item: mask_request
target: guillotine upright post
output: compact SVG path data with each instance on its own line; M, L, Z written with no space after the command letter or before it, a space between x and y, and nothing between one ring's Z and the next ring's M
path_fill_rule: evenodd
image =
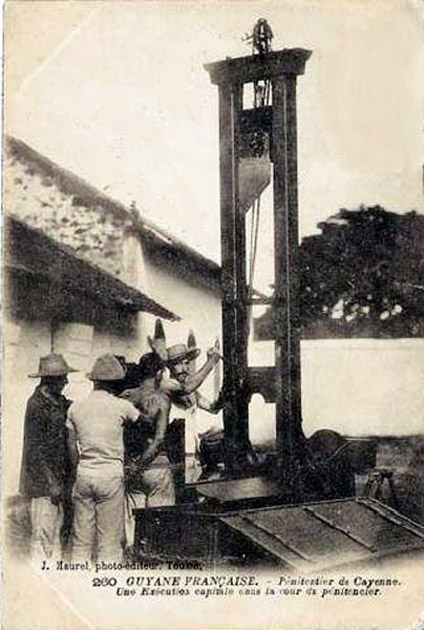
M226 465L231 474L243 474L249 449L248 407L251 394L260 390L260 386L252 387L251 371L248 365L248 331L247 320L250 304L255 301L248 298L246 275L245 213L240 205L240 155L242 143L246 144L245 135L255 131L255 125L262 121L260 130L268 135L273 173L275 291L272 303L275 321L275 365L273 376L275 387L277 450L280 475L291 497L296 490L290 488L297 441L301 433L301 391L297 261L298 249L297 121L296 116L296 77L304 72L305 64L312 52L302 49L287 49L263 54L226 60L206 65L212 82L219 87L220 179L222 283L223 296L222 309L225 402L224 411L224 422ZM249 110L243 109L243 85L258 81L271 81L271 105Z

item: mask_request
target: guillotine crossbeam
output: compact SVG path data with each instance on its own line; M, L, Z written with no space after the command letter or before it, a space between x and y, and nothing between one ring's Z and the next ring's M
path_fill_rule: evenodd
M209 72L210 78L212 83L217 85L230 84L234 85L238 83L244 84L262 80L271 79L277 76L286 75L290 74L296 76L304 73L305 63L313 52L300 48L296 48L270 52L264 55L254 55L235 58L230 58L217 62L205 64L205 69Z

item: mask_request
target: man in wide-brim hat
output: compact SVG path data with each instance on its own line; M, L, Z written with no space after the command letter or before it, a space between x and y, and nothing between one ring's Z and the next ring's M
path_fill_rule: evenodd
M63 506L67 484L69 480L70 468L66 442L66 430L65 426L67 410L71 403L61 394L68 381L67 374L78 371L69 366L61 354L50 354L40 358L38 371L28 375L32 378L40 378L40 382L28 401L25 415L23 452L20 482L20 493L30 500L30 512L32 533L31 542L31 555L35 561L53 557L60 557L60 533L63 522Z
M212 370L220 358L219 346L216 344L208 349L206 353L207 357L206 361L198 371L191 369L191 364L200 354L200 349L182 344L177 344L168 348L166 352L166 364L174 381L174 386L170 385L170 389L172 393L184 395L188 395L196 391L205 380Z
M199 451L200 453L199 442L202 435L217 432L221 427L216 424L210 425L206 431L201 431L198 425L199 421L197 410L199 409L215 415L222 409L222 397L221 393L215 401L209 401L200 393L199 388L220 356L218 342L207 351L207 360L203 367L203 373L201 378L196 377L200 371L196 373L193 368L193 362L200 355L200 350L190 343L190 337L188 344L176 344L167 349L167 365L169 369L171 378L170 383L175 382L179 383L180 389L174 387L171 396L172 402L178 409L178 413L184 417L186 424L185 438L186 444L186 482L195 482L202 474ZM190 387L194 383L194 387Z
M73 489L74 517L72 541L73 545L72 553L73 559L90 560L94 555L94 542L96 542L97 560L122 562L125 543L124 520L124 452L123 437L124 425L127 421L134 422L139 418L139 411L128 401L116 397L116 383L124 378L125 371L118 359L113 354L104 354L96 360L92 369L87 376L93 383L93 390L86 399L73 403L68 412L67 428L69 449L73 466L76 470L76 481Z
M167 349L167 362L168 366L172 366L180 363L184 361L191 361L197 358L201 353L200 349L196 348L189 348L184 344L176 344Z

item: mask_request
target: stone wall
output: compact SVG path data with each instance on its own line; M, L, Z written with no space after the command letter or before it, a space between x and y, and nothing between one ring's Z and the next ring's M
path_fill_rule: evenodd
M121 210L100 195L96 196L95 192L77 178L47 163L42 165L32 155L13 142L7 144L4 168L4 205L6 212L10 212L31 226L39 229L55 240L71 248L77 256L88 260L114 275L122 279L123 271L122 260L125 236L132 225L130 215Z

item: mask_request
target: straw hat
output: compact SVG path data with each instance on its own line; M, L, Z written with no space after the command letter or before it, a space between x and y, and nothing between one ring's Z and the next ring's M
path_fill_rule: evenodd
M172 365L184 359L190 360L194 359L200 355L201 350L197 348L189 348L184 344L176 344L167 349L168 358L167 359L167 364Z
M27 375L32 378L49 377L61 377L66 375L69 373L74 373L78 371L68 365L62 355L58 354L50 354L39 359L39 365L37 373Z
M86 374L87 378L93 381L110 381L121 380L125 378L125 373L124 369L116 357L111 354L106 354L97 358L90 373Z

